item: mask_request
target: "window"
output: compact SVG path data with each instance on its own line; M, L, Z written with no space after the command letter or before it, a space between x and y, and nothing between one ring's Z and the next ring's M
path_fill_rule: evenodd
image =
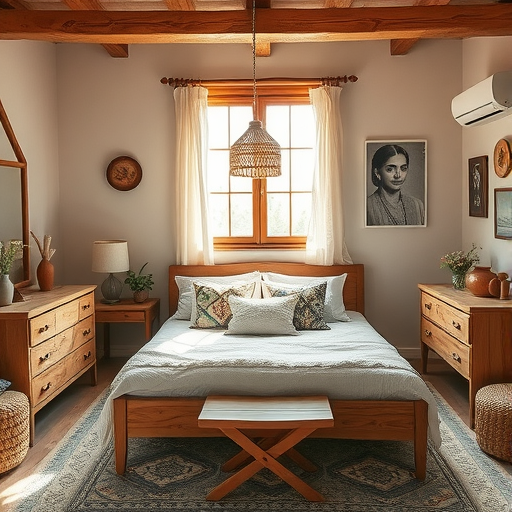
M244 133L253 117L252 106L252 85L232 90L209 88L208 122L209 126L208 175L209 203L215 247L219 249L248 248L304 248L310 215L315 132L313 114L307 89L294 90L289 87L258 87L258 116L269 133L280 144L282 153L282 176L262 180L229 176L229 147Z

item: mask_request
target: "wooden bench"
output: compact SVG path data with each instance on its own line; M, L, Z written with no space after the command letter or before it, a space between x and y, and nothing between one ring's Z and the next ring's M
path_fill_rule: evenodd
M313 471L317 468L294 448L299 442L319 428L334 427L334 421L328 398L324 396L298 397L208 396L198 418L198 426L206 428L218 428L241 447L242 451L226 462L221 468L225 471L230 471L251 460L252 461L211 491L207 496L207 500L217 501L246 481L264 467L272 471L310 501L324 501L323 496L281 464L276 458L285 454L306 471ZM250 436L241 430L251 430Z

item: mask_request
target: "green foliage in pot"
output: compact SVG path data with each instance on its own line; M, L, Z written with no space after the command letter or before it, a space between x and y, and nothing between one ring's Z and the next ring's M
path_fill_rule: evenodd
M131 270L127 271L127 277L124 282L124 283L128 285L133 292L141 291L146 290L152 290L152 286L154 285L152 274L142 274L142 272L148 263L147 261L137 274Z

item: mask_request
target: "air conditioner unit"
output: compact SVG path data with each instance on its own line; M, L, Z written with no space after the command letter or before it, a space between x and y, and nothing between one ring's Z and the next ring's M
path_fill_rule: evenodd
M451 107L453 116L458 123L464 126L470 126L482 124L505 116L512 113L512 71L506 71L494 74L453 98Z

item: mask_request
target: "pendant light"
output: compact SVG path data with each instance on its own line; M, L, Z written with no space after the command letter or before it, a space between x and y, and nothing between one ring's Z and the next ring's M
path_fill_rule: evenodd
M266 131L262 126L261 121L257 119L256 96L256 45L255 22L256 1L253 0L252 25L253 80L253 121L249 122L249 127L244 133L230 148L230 175L257 178L265 178L281 175L281 150L279 145Z

